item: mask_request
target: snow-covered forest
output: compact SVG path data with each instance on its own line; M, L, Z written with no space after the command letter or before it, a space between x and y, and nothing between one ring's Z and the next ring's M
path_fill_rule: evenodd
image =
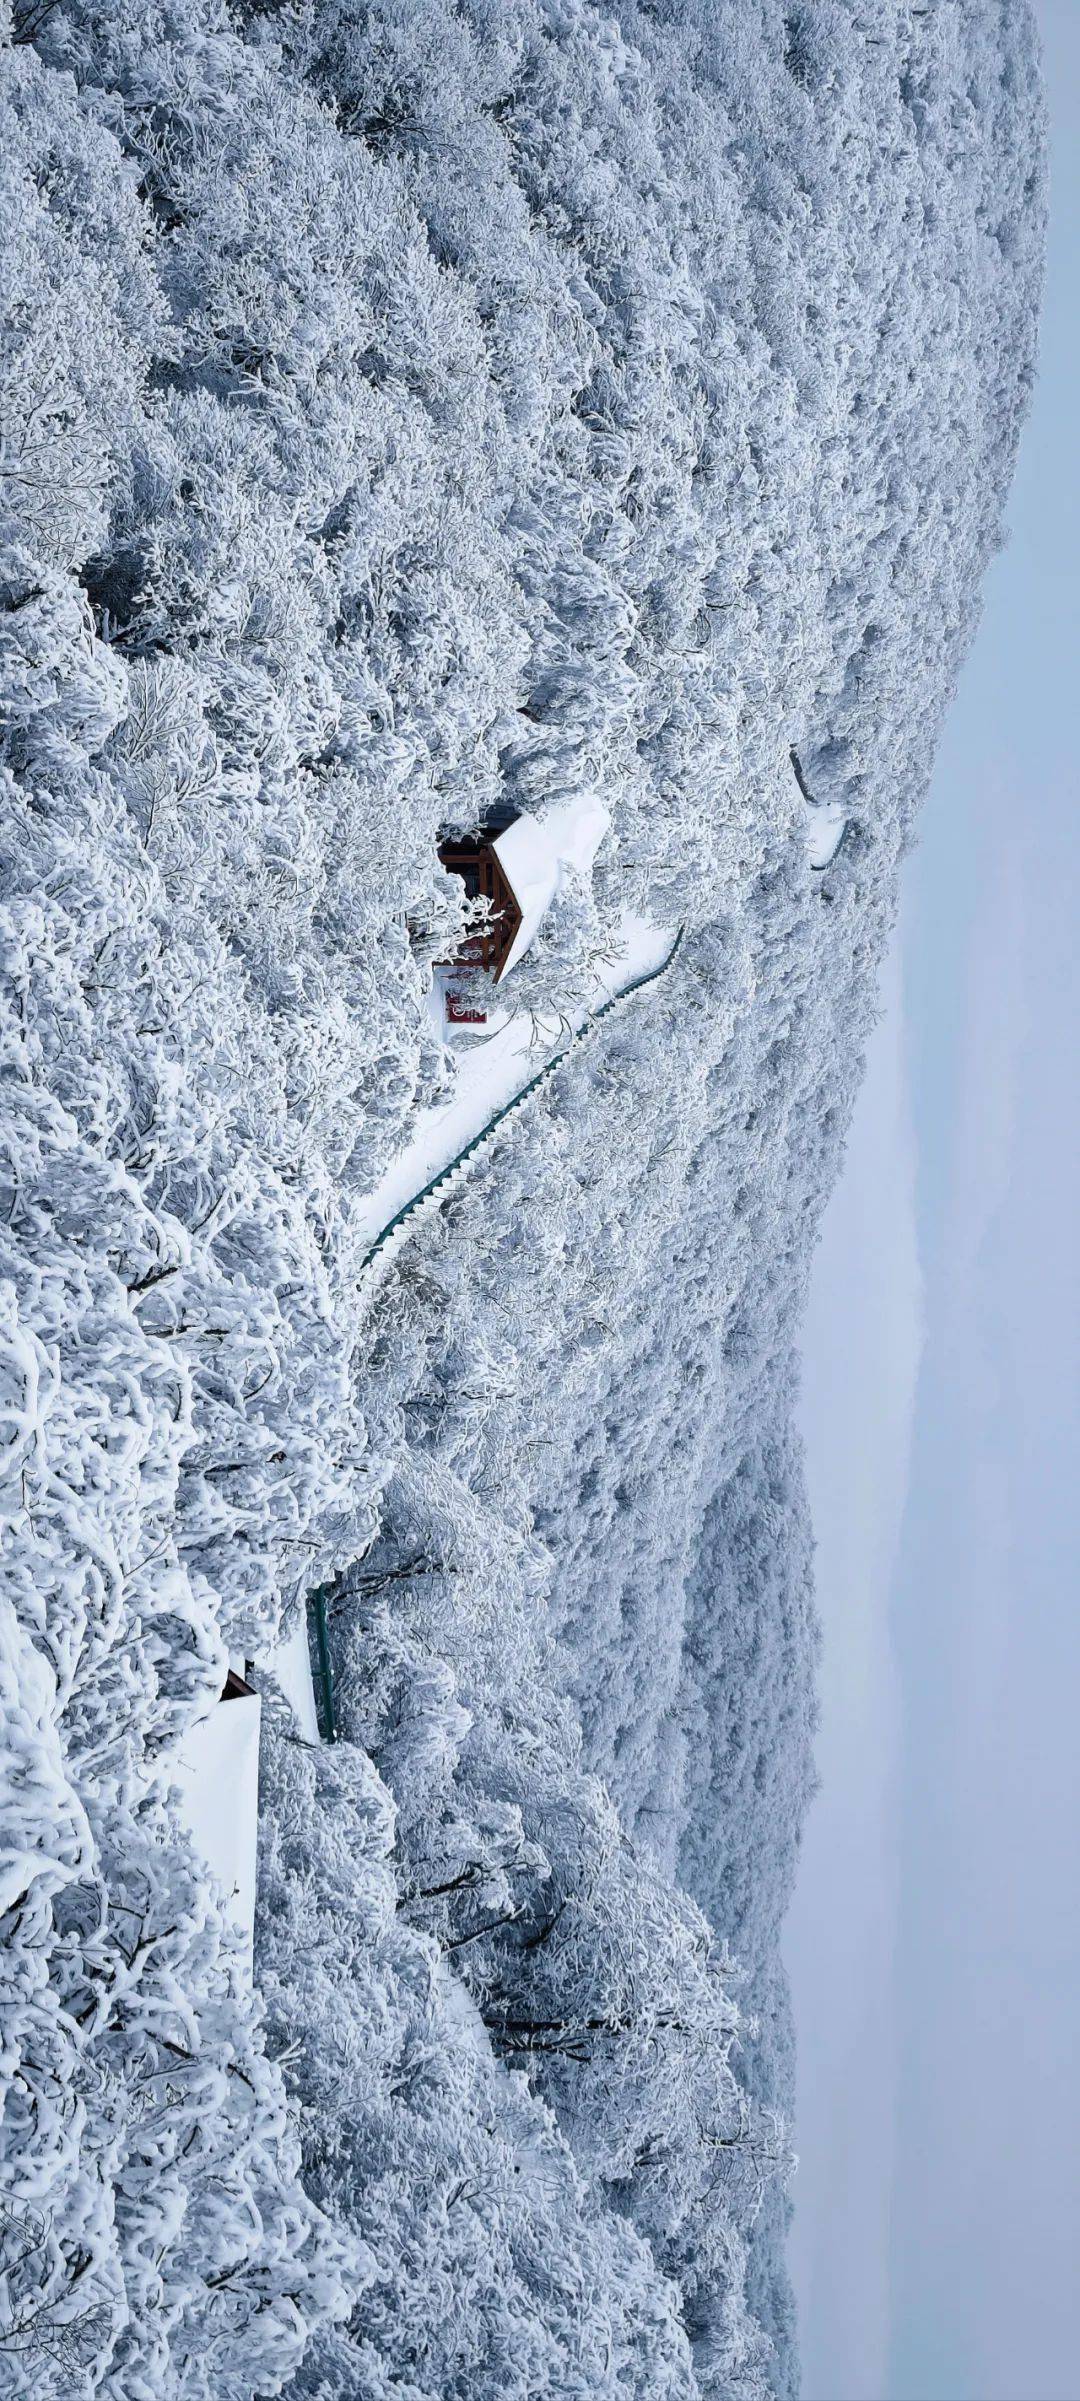
M1042 237L1042 102L1024 0L8 0L0 9L0 771L3 1853L0 1868L0 2391L26 2401L527 2400L756 2401L797 2390L795 2327L783 2256L792 2166L792 2038L777 1942L814 1775L813 1555L792 1413L807 1258L842 1149L903 859L1001 515L1031 378ZM684 934L677 957L517 1111L374 1283L358 1273L365 1199L470 1054L439 1039L429 993L467 918L439 839L578 799L607 812L592 868L559 895L513 985L518 1011L566 1021L629 912ZM171 1795L178 1748L221 1691L228 1657L253 1660L263 1708L255 1976ZM316 1587L327 1588L339 1740L304 1736L271 1662Z

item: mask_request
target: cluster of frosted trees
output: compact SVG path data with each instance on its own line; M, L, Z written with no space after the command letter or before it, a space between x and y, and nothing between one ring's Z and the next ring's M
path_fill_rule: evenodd
M790 2309L781 2266L791 2049L775 1941L811 1777L813 1623L804 1504L789 1423L794 1329L812 1230L838 1159L895 880L997 522L1030 376L1039 239L1039 109L1027 12L1002 0L661 0L386 0L9 3L0 8L0 896L3 1849L0 1858L0 2388L30 2401L543 2395L555 2391L741 2401L792 2386ZM678 967L537 1097L369 1303L351 1281L350 1212L447 1077L425 1002L431 966L461 926L461 887L437 866L438 832L588 792L612 817L592 880L530 964L529 997L560 1005L629 903L687 928ZM263 1657L312 1586L332 1579L342 1741L315 1753L268 1692L256 1995L168 1799L170 1759L235 1652ZM805 786L850 824L833 868L811 875L794 747Z

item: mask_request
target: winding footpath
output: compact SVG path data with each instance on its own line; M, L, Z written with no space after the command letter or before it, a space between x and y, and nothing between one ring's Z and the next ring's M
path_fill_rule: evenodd
M490 1148L503 1124L557 1073L574 1051L592 1038L606 1016L626 1005L637 993L665 977L674 964L681 946L684 928L680 927L662 961L641 973L595 1008L557 1051L487 1119L485 1124L390 1216L370 1242L357 1269L357 1298L366 1299L373 1292L403 1245L421 1223L433 1216L470 1173L475 1160Z

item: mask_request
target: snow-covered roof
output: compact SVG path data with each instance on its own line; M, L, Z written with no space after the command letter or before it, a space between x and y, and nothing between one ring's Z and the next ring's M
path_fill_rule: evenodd
M608 810L593 797L583 797L549 808L543 816L523 815L493 839L492 847L521 910L521 922L501 972L503 977L527 954L543 917L568 871L587 877L610 820Z
M807 810L807 843L811 867L818 871L825 869L832 861L838 850L848 821L846 808L840 801L834 800L829 802L812 804Z
M209 1714L186 1731L173 1771L182 1818L225 1897L229 1913L242 1933L250 1972L254 1936L261 1703L257 1694L216 1702Z

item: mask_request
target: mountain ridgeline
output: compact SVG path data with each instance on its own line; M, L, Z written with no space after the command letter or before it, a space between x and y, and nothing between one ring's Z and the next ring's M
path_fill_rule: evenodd
M902 863L994 545L1031 382L1043 230L1042 98L1026 0L251 0L19 0L0 9L0 746L3 1143L0 1147L0 1378L4 1431L0 2389L25 2401L535 2401L557 2395L748 2401L797 2391L796 2329L782 2258L792 2137L792 2043L777 1942L813 1781L815 1624L811 1543L793 1415L799 1318L816 1226L839 1165ZM675 963L537 1090L368 1292L355 1277L357 1209L451 1073L428 1006L433 966L462 934L465 888L438 864L439 839L588 795L611 819L591 872L558 898L517 981L518 1008L565 1015L632 909L684 934ZM259 1660L264 1706L255 1987L169 1797L170 1762L232 1655ZM268 1661L314 1586L328 1587L340 1739L305 1744Z

